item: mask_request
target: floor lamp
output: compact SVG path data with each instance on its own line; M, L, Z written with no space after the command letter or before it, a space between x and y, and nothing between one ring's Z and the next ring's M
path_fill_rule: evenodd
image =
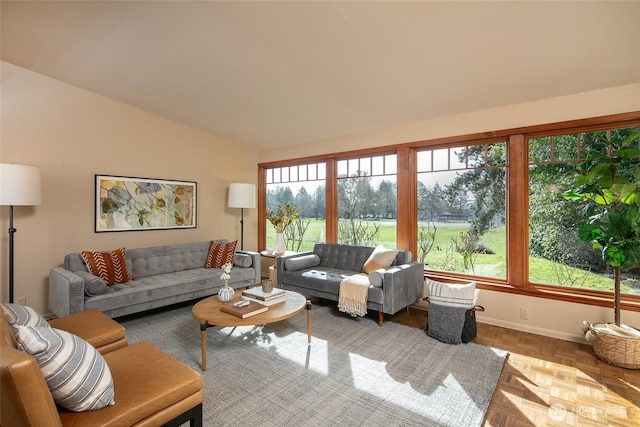
M246 208L255 208L256 201L255 186L254 184L242 183L232 183L229 185L228 206L230 208L241 208L241 218L240 222L241 226L241 250L243 250L243 242L244 210Z
M40 205L41 201L41 193L40 172L39 168L31 166L5 163L0 163L0 205L9 206L9 227L8 231L9 235L9 302L14 303L14 235L17 230L13 226L13 210L14 206L29 206Z

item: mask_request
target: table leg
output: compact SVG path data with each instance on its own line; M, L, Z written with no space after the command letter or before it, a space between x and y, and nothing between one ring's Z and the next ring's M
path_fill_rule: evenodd
M202 371L206 371L206 330L208 326L207 324L202 324L200 325L201 335L201 353L202 363L201 367Z
M306 304L307 314L307 323L308 341L309 345L311 342L311 338L312 334L311 329L312 325L311 320L311 312L312 304L310 300L307 300Z

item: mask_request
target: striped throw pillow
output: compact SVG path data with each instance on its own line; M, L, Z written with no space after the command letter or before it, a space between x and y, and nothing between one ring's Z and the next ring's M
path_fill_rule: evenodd
M53 399L58 405L71 411L78 412L98 409L114 404L114 387L111 373L102 355L93 347L85 341L70 333L53 328L24 326L16 326L16 339L20 348L34 357L51 392Z
M23 306L18 304L8 303L2 303L0 306L9 324L13 326L31 326L48 327L49 325L45 318L43 317L32 308L27 306Z
M234 259L235 249L237 245L237 239L236 241L225 243L211 241L207 258L205 263L204 268L220 268L227 263L233 263Z
M427 278L426 281L428 288L429 303L443 306L458 307L469 309L473 308L475 301L476 281L464 283L447 283L435 281Z
M125 258L126 248L120 248L109 252L94 252L84 251L80 253L85 262L90 273L103 279L107 285L111 285L119 283L126 283L135 279L129 273L127 269Z

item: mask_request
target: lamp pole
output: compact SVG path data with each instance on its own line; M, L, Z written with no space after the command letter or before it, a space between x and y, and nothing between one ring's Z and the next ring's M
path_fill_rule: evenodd
M241 218L240 222L241 228L241 250L243 250L243 238L244 232L243 234L244 226L244 208L241 208Z
M14 235L17 230L13 227L13 205L9 205L9 226L8 230L9 236L9 303L14 303Z

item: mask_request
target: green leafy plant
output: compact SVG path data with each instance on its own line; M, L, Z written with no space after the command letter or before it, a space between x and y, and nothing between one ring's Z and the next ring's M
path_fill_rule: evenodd
M298 211L296 205L292 206L288 204L283 205L279 205L274 211L268 211L265 215L275 229L277 233L283 233L292 220L298 217Z
M638 146L640 134L634 134L620 142L612 140L596 141L584 160L576 170L577 178L575 187L563 193L565 199L585 202L581 215L589 221L578 228L578 236L580 240L592 243L593 247L601 252L603 261L612 267L614 272L614 320L616 325L620 326L620 271L640 267L640 150Z

